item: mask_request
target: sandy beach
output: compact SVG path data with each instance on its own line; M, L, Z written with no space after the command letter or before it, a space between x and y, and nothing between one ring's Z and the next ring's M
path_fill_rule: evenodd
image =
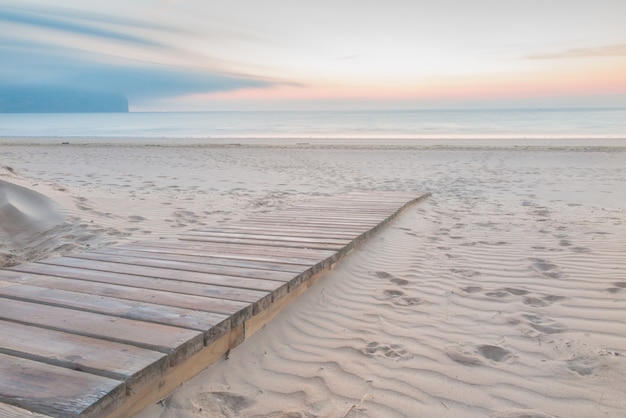
M160 402L139 413L139 418L244 417L618 417L626 413L626 140L437 140L319 140L297 143L281 140L210 141L173 146L164 142L0 139L0 266L137 240L167 238L200 226L234 223L255 213L271 211L307 199L353 191L386 190L430 192L432 196L409 210L346 258L255 335Z

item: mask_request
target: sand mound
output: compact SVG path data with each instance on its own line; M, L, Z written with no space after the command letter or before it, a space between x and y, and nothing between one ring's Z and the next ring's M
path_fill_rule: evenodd
M24 235L31 237L32 235L40 233L62 222L63 218L52 201L44 196L38 193L28 189L2 180L0 180L0 230L10 239L17 238Z
M45 253L47 249L55 246L51 242L58 233L64 218L53 201L35 191L1 180L0 182L0 265L10 264L21 253Z

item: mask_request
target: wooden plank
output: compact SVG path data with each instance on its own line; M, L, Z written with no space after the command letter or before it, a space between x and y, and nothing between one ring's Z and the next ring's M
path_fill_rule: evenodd
M268 308L244 322L245 332L246 338L248 338L258 331L283 309L322 277L324 273L331 269L332 265L329 266L312 277L308 280L300 283L287 294L280 298L275 300Z
M271 213L279 213L291 211L293 212L297 211L301 213L308 213L314 211L327 211L330 213L339 213L343 212L356 213L383 213L396 210L408 200L404 199L398 200L392 198L388 201L379 200L375 201L370 199L343 201L327 201L316 203L312 202L306 205L296 203L292 206Z
M122 381L132 390L138 389L143 382L157 378L166 371L169 365L165 354L133 346L26 325L9 322L0 320L0 341L4 341L0 347L0 353L101 376Z
M229 334L222 337L213 344L206 347L199 353L188 359L178 367L170 369L169 373L157 382L141 391L133 394L122 407L110 414L107 418L120 418L134 415L149 405L165 397L181 383L193 377L208 365L219 359L224 353L251 336L260 329L283 308L314 283L322 276L327 269L312 277L309 281L301 284L292 292L276 301L266 310L251 318Z
M420 199L409 193L357 193L304 202L285 210L259 215L232 225L200 229L182 234L178 240L162 240L133 244L18 266L7 272L0 271L0 319L0 340L14 335L23 336L3 346L0 350L42 364L81 368L96 374L134 381L133 367L141 369L139 364L117 366L116 358L100 344L128 346L158 355L176 367L158 369L148 379L139 379L143 385L127 392L124 404L112 413L115 417L130 416L151 401L161 399L172 389L258 330L288 303L309 286L345 254L388 222L402 210ZM39 347L37 337L52 341L51 347ZM192 333L179 340L175 340L176 332ZM81 345L81 339L93 342ZM209 344L202 349L202 340ZM216 313L217 308L228 312ZM213 326L212 320L221 322Z
M177 387L184 382L188 380L222 357L227 352L243 342L245 338L243 323L234 328L227 334L223 336L174 368L170 368L168 373L144 388L143 390L132 393L128 396L125 403L119 408L106 416L109 418L125 418L133 416L149 405L163 399Z
M128 276L114 277L122 282L126 279L130 280L124 285L112 284L113 275L107 275L102 282L95 280L91 281L79 279L85 276L85 271L55 266L46 272L50 275L36 274L33 264L17 266L20 270L17 277L7 275L6 280L38 286L61 289L74 292L87 293L134 301L153 303L159 305L169 306L227 315L238 314L245 317L253 312L250 303L266 298L268 292L256 292L248 297L241 292L255 292L237 289L238 293L230 292L228 288L215 286L210 287L193 283L176 282L169 280L163 280L162 291L149 288L135 287L128 284L134 279ZM250 301L234 300L239 299L251 299ZM222 297L221 291L229 297ZM175 291L185 291L189 293L179 293ZM168 291L166 284L173 289ZM75 274L77 278L67 277ZM137 283L140 279L149 280L145 278L137 278ZM56 273L65 276L56 277ZM46 271L46 269L36 266L41 270ZM150 282L145 285L150 286ZM34 273L25 272L30 271Z
M346 238L340 239L330 238L326 237L322 238L305 237L293 235L291 236L279 235L271 233L261 234L255 234L250 232L236 233L215 232L204 230L197 230L193 229L180 235L184 236L189 235L220 238L234 240L238 242L243 239L266 241L287 242L292 243L315 244L332 244L340 246L348 244L351 240Z
M393 213L387 212L376 216L370 215L363 215L359 213L348 212L340 213L333 211L325 211L321 210L319 211L298 212L294 211L277 212L270 215L257 216L256 219L261 219L269 221L279 221L283 220L287 221L320 222L328 221L332 223L337 223L349 225L352 224L364 225L375 224Z
M22 282L25 278L29 284L0 280L0 293L2 297L82 310L95 313L101 313L124 318L157 323L204 331L217 326L228 319L228 315L204 311L163 305L116 298L100 295L107 292L100 289L94 290L94 284L89 282L41 276L30 276L31 280L26 277L22 277Z
M261 222L266 225L289 226L294 228L312 226L320 226L322 225L330 227L342 228L343 230L352 231L359 231L366 230L377 224L374 222L368 222L350 221L338 219L332 220L327 220L323 218L308 219L304 218L301 219L297 217L292 218L276 216L271 218L255 217L249 218L249 222Z
M214 233L235 234L241 234L241 235L249 233L253 234L282 236L291 237L322 238L347 239L350 240L354 238L354 233L349 233L339 232L336 228L309 230L304 229L298 230L284 230L273 228L266 226L258 227L238 225L228 225L230 226L212 227L206 227L193 229L193 231L197 231Z
M364 228L360 227L345 227L339 228L335 225L315 224L297 224L293 223L289 224L281 224L281 223L247 219L240 221L236 226L229 226L232 228L240 228L246 230L252 228L261 228L265 229L269 228L271 231L293 233L297 234L301 230L304 234L308 231L315 232L322 232L330 234L336 233L338 231L344 234L349 234L351 237L362 233Z
M152 258L187 262L210 265L240 267L251 269L279 271L294 273L301 273L311 266L308 264L290 264L274 262L268 262L249 260L241 260L205 255L190 255L184 250L175 247L169 248L170 252L158 251L157 249L138 246L128 245L128 246L94 250L94 253L127 255L145 258Z
M231 244L260 245L268 247L307 249L314 249L339 250L346 244L336 244L320 243L308 241L296 241L280 239L254 239L240 238L236 239L230 238L223 238L214 236L207 234L197 233L190 231L179 235L179 239L189 241L207 242Z
M71 258L78 258L88 260L127 264L137 266L141 266L186 271L244 278L249 278L260 279L284 282L292 277L293 273L289 272L255 269L242 267L207 264L161 258L158 259L134 255L118 254L109 254L98 252L91 252L72 255Z
M62 417L78 416L91 417L97 417L109 412L121 404L125 398L126 389L123 383L116 380L7 355L0 353L0 402L16 406L39 413Z
M3 403L0 403L0 418L51 418L50 416L37 413Z
M266 296L269 291L243 289L239 288L192 282L185 282L168 279L162 279L122 273L114 273L98 270L87 270L79 268L51 265L40 263L30 263L11 267L8 271L17 273L27 273L65 278L114 285L109 288L105 287L94 287L102 290L101 293L93 292L96 294L146 302L153 301L158 304L172 306L186 307L177 303L182 295L190 295L203 297L194 303L194 299L187 299L193 309L200 309L203 303L209 305L213 302L207 298L238 302L253 302ZM241 309L247 304L227 302L224 306L234 309ZM28 276L22 276L32 284L34 279ZM162 292L148 292L147 290L164 291ZM163 292L173 296L169 299ZM7 279L15 280L8 276Z
M140 243L133 244L132 248L139 249L143 251L150 251L176 254L180 252L194 256L205 257L214 257L235 260L239 260L297 265L312 265L332 255L333 254L324 254L324 256L308 257L296 257L292 255L288 255L283 252L277 253L262 252L258 251L252 252L249 247L245 253L241 251L239 247L233 247L222 245L215 245L208 243L203 243L178 240L174 242L151 242L144 241ZM125 248L123 245L119 248Z
M356 233L364 231L377 224L373 222L353 222L347 223L346 221L338 220L333 221L321 219L295 219L278 218L274 220L262 219L260 220L267 225L288 226L292 227L295 229L302 227L318 226L323 225ZM251 221L255 221L254 217Z
M310 263L314 263L336 254L335 250L314 249L274 247L272 246L247 244L245 245L240 244L218 243L205 242L186 240L180 240L181 243L187 243L191 248L194 244L199 249L210 249L217 252L215 254L228 253L232 253L256 255L263 255L269 257L273 257L277 260L286 259L284 260L295 259L299 263L306 259Z
M270 280L217 275L213 274L142 266L119 263L89 260L70 257L58 257L40 261L35 264L41 264L61 266L76 268L84 270L97 270L105 272L128 274L147 277L167 279L200 283L226 287L256 290L271 291L280 284L274 280Z
M420 195L413 192L395 191L390 190L378 191L373 192L368 190L363 191L353 191L338 195L324 197L323 199L317 199L299 203L300 204L323 202L333 201L346 202L343 204L348 204L351 202L365 201L364 200L376 202L388 202L393 199L399 199L399 203L402 203L420 196Z
M360 216L375 216L379 218L393 212L398 209L398 205L378 205L373 207L364 205L360 203L356 206L345 207L338 205L324 204L308 206L294 206L276 211L271 213L292 213L296 214L325 213L334 216L340 214L344 214ZM263 216L264 214L259 215Z
M81 311L6 299L1 299L0 319L91 337L132 345L168 354L172 365L193 354L202 348L204 340L204 335L197 331L103 315Z

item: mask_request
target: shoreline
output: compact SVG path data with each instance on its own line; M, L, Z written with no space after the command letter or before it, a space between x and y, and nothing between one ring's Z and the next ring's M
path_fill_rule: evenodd
M0 137L0 146L52 146L56 145L121 147L122 146L149 147L184 147L207 148L232 147L275 147L298 148L349 148L416 149L436 149L440 148L461 149L507 149L511 148L524 150L543 149L567 149L586 148L590 149L607 148L626 148L626 136L603 137L555 137L543 136L527 138L473 136L462 139L454 136L397 138L391 137L369 138L352 138L266 137L217 137L195 138L156 137L76 137L58 136L60 137Z

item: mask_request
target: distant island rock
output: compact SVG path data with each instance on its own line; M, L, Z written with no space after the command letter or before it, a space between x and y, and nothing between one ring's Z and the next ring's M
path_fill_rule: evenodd
M128 113L128 100L123 94L73 90L69 89L32 87L0 87L0 113L119 113Z

